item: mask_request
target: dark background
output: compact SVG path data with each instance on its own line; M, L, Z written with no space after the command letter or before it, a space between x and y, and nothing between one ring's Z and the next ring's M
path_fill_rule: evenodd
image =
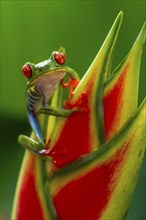
M1 156L1 180L0 191L1 195L0 208L5 219L10 219L10 213L17 179L24 152L17 142L17 137L21 132L29 135L30 131L27 119L25 107L25 97L26 79L22 77L21 70L22 65L27 61L36 63L49 58L51 52L58 49L60 45L65 46L67 51L67 64L75 69L83 76L98 51L118 13L122 9L124 13L124 18L117 44L115 54L113 61L112 70L125 57L135 40L144 22L146 13L146 5L145 1L118 1L113 1L1 1L1 88L1 142L0 150ZM137 186L127 218L129 220L142 220L146 218L145 206L146 198L145 186L146 184L145 176L146 170L143 163ZM145 95L146 78L145 73L145 49L144 51L141 69L140 83L139 104Z

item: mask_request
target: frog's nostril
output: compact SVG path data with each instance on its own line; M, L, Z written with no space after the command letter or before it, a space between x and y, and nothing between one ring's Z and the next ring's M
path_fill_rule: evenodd
M32 76L32 69L29 64L25 64L22 68L22 74L26 77L28 78Z

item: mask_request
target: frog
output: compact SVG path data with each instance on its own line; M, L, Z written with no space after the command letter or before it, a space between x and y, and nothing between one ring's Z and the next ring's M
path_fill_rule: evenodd
M77 72L73 69L65 65L66 58L65 47L60 47L58 51L53 51L48 59L36 64L29 62L25 63L22 68L22 74L28 79L26 91L27 114L30 126L35 135L35 139L22 134L18 135L18 141L20 145L34 153L38 155L41 150L45 149L45 145L41 131L39 122L38 117L39 119L39 114L54 115L52 116L66 117L70 116L74 111L79 111L79 109L75 108L76 109L54 108L48 104L58 86L61 84L62 88L66 88L68 84L64 84L64 77L68 74L71 80L71 81L78 82L79 77Z

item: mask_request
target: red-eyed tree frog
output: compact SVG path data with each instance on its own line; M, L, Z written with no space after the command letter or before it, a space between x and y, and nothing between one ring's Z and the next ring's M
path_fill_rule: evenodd
M27 104L27 113L30 125L37 139L35 140L29 137L21 134L18 138L18 142L24 147L28 149L37 154L41 150L45 148L45 146L41 132L39 123L38 119L38 115L41 113L49 115L60 116L64 117L68 116L75 111L80 111L77 109L68 110L66 109L58 109L60 108L55 109L48 105L48 101L50 100L53 95L55 90L64 78L66 74L70 74L69 75L71 79L76 81L78 79L78 75L73 69L69 67L64 65L66 60L65 49L61 47L59 50L52 53L49 59L46 60L37 64L35 64L28 62L22 67L22 72L24 76L28 79L26 92ZM62 84L63 88L67 87Z

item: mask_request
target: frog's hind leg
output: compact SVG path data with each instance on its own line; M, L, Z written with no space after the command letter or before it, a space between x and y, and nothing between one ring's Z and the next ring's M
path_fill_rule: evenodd
M24 147L24 148L29 150L39 156L40 155L39 152L41 150L45 147L44 143L39 141L36 141L29 137L21 134L21 135L18 136L18 141L20 145Z

